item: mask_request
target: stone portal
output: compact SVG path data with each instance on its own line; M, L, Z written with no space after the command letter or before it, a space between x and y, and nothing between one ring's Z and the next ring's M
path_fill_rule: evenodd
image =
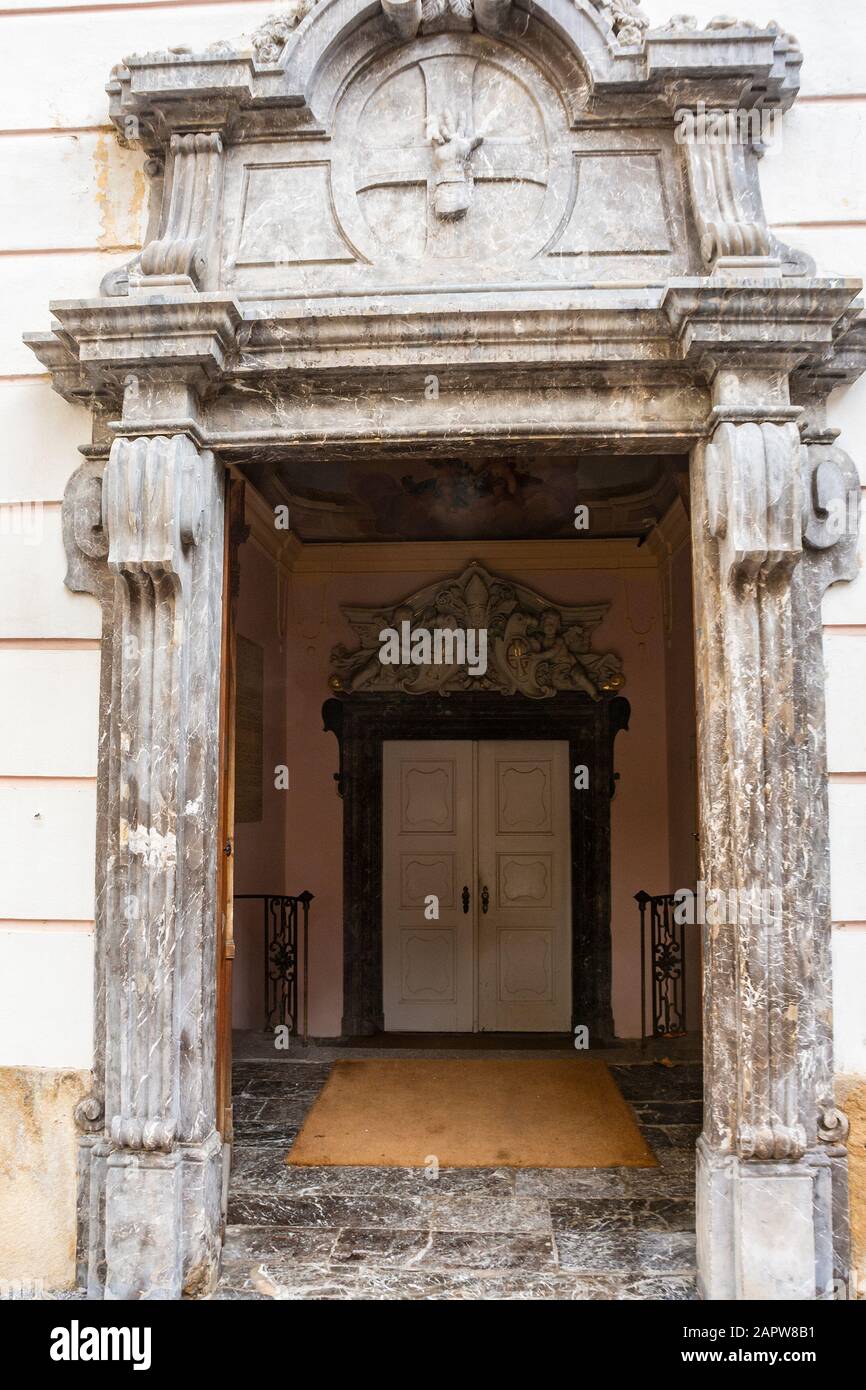
M706 1298L825 1298L847 1274L844 1122L832 1105L827 819L819 607L825 585L852 573L856 528L855 472L824 423L826 395L864 367L856 281L818 277L808 258L779 242L765 223L753 144L678 139L682 112L786 110L796 96L802 53L781 28L719 19L705 32L679 18L652 31L637 4L587 0L302 0L246 43L126 58L109 82L115 125L145 151L159 227L141 254L106 277L97 298L52 304L55 329L28 339L61 393L93 410L94 437L65 501L70 586L99 593L104 615L99 812L97 1050L93 1096L81 1105L81 1264L92 1297L173 1297L210 1288L218 1261L221 1142L214 1101L218 673L222 547L222 471L234 462L337 458L394 443L447 457L456 437L490 449L604 450L615 455L690 451L700 727L702 875L710 885L755 896L780 887L782 915L705 935L706 1122L699 1162L700 1278Z

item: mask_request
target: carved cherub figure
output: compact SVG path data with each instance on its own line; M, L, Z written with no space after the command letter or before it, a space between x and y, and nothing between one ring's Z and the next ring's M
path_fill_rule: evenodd
M342 688L347 691L357 691L382 677L382 666L380 656L379 631L392 626L399 632L403 620L412 621L412 608L407 606L399 606L391 612L382 612L374 616L372 621L360 628L361 646L357 651L350 653L343 645L335 649L333 655L341 669Z
M573 688L583 690L595 701L600 698L598 690L585 668L582 658L589 648L585 631L579 624L567 629L564 635L564 642L569 654L570 662L569 679Z
M545 609L538 617L531 643L533 651L542 653L548 658L565 650L562 638L560 614L554 609Z

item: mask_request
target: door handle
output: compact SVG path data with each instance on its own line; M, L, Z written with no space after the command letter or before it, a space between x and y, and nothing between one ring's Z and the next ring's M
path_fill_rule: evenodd
M467 884L462 889L462 905L464 914L468 914L470 903L470 891Z
M481 895L482 911L485 915L488 911L489 905L489 891L486 885L482 888Z

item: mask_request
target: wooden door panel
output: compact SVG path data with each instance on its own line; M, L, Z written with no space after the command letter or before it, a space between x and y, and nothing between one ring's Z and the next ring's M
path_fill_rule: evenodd
M474 1025L473 854L473 754L471 742L390 742L383 744L383 969L385 1030L389 1031L471 1031ZM424 913L431 894L438 902L438 917L432 919ZM470 890L470 911L464 913L462 894L464 885Z
M571 921L568 745L564 742L480 742L478 760L478 839L479 892L488 889L488 908L479 914L479 1027L484 1031L567 1031L571 1022Z
M498 927L496 953L499 977L497 982L500 1000L506 1003L555 1003L556 983L554 972L556 945L553 930L531 927L526 928Z

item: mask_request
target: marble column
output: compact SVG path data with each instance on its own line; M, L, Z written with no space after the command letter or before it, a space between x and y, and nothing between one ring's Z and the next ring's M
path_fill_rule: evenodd
M705 1121L698 1147L698 1261L701 1292L708 1299L808 1299L832 1297L846 1261L844 1119L834 1111L832 1093L829 869L820 602L827 584L854 574L859 489L853 464L825 432L812 430L789 396L786 376L719 370L714 383L714 426L691 460L702 869L709 905L704 929Z
M186 433L115 438L106 461L91 460L72 478L64 506L70 587L94 591L102 602L104 625L98 843L96 1049L94 1093L80 1109L82 1273L91 1298L172 1298L209 1291L215 1277L219 1255L222 1146L216 1127L215 1070L215 923L219 681L223 534L222 470Z

